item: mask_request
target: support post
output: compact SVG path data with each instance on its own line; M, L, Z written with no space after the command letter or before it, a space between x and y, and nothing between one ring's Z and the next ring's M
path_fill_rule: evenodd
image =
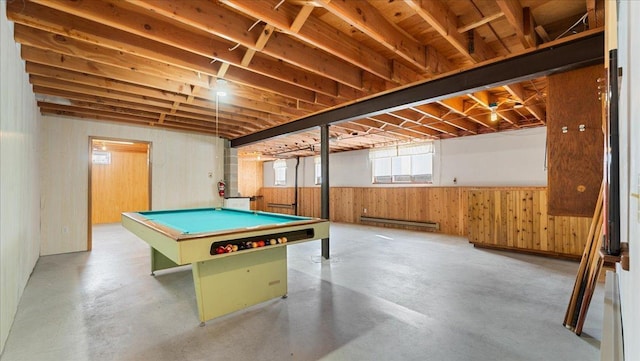
M329 124L324 124L320 126L321 132L321 186L321 218L329 220ZM322 256L325 260L330 258L330 245L329 238L322 239Z

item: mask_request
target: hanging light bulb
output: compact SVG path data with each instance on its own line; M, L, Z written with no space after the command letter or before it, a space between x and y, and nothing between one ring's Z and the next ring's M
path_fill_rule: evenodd
M225 79L219 78L217 79L216 80L216 96L219 97L224 97L227 95L226 88L227 82Z
M490 119L493 123L494 122L498 120L497 107L498 107L497 103L491 103L490 102L489 107L491 110Z

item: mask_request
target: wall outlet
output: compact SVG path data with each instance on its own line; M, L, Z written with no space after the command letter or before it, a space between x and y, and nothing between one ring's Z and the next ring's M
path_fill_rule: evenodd
M367 209L365 208L363 208L363 213L366 214L367 213Z

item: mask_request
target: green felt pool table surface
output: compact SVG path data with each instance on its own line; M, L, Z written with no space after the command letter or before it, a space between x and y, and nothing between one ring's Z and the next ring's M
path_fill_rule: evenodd
M137 212L148 220L172 229L183 234L192 234L216 232L227 230L240 229L255 228L263 226L280 225L284 225L302 221L310 220L311 218L305 217L241 210L223 208L202 208L198 209L170 210Z

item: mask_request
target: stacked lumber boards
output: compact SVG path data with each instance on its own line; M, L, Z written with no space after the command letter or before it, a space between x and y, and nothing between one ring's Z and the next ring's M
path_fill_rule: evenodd
M581 334L587 313L604 260L600 252L604 235L604 226L603 199L604 189L602 187L597 201L588 237L581 260L573 290L566 313L563 325L567 328L579 335Z

